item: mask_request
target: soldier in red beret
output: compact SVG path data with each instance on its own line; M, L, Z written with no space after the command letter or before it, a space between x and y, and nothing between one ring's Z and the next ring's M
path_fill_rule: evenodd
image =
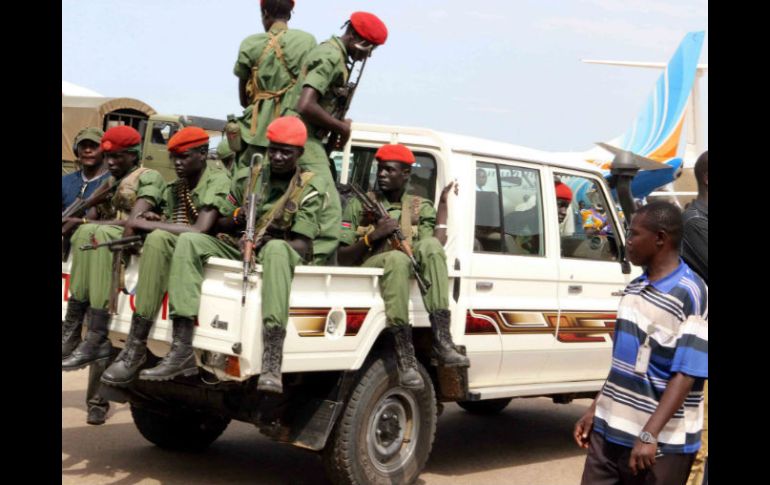
M167 186L158 204L145 206L143 212L133 215L126 223L126 232L147 233L139 262L139 272L135 298L135 309L126 345L110 367L102 375L102 383L115 386L124 386L133 381L139 369L146 361L146 341L159 310L165 293L175 280L188 277L172 273L171 261L182 235L186 233L207 233L213 228L229 185L229 178L225 171L207 167L209 136L203 129L196 127L185 127L173 135L167 144L178 178ZM191 345L194 331L194 319L177 316L173 306L170 313L173 320L173 341L171 350L157 367L143 371L148 373L147 380L167 380L179 375L194 375L198 371Z
M300 97L293 112L299 114L307 127L308 137L304 154L299 161L300 166L316 173L318 177L326 177L331 184L335 181L331 169L330 160L323 142L324 135L335 136L340 135L341 145L347 142L351 132L351 119L340 120L331 115L338 102L338 90L347 86L353 62L362 60L370 56L376 47L383 44L387 38L387 29L382 21L374 15L366 12L355 12L345 24L345 33L340 37L334 36L316 47L307 55L298 84L301 88ZM322 215L321 233L314 247L316 254L331 256L338 243L339 225L331 216ZM331 215L342 210L339 196L336 192L329 200Z
M433 353L442 366L469 366L469 359L457 351L453 343L449 327L451 319L448 298L448 270L443 245L446 241L447 199L453 187L457 191L455 182L448 184L441 193L438 212L430 200L408 194L406 190L415 158L412 152L402 144L383 145L375 155L377 162L377 192L367 194L370 199L380 202L387 211L389 216L375 221L363 209L361 201L356 198L349 200L342 218L342 232L338 256L341 264L381 268L385 270L381 280L381 293L384 301L387 324L394 336L400 384L407 388L424 389L424 382L418 369L413 347L411 327L408 316L409 294L412 265L406 254L394 247L390 238L399 228L413 249L415 258L420 266L421 276L430 283L430 287L422 299L429 316L433 332Z
M157 171L138 166L141 156L141 135L130 126L118 126L108 130L99 140L103 156L111 176L103 183L114 187L114 194L110 200L89 210L84 218L70 219L69 225L80 225L72 237L72 251L70 277L70 292L65 319L62 323L62 369L66 371L79 369L90 364L87 397L88 410L87 423L92 424L103 424L110 404L98 394L99 379L112 353L112 346L107 337L110 318L108 307L111 292L116 290L110 285L114 254L106 247L84 252L80 247L95 242L107 242L131 234L124 227L128 219L160 203L161 197L166 185L162 177ZM89 316L89 324L85 340L81 341L81 329L86 312Z
M291 0L260 0L262 22L265 32L252 35L246 38L241 42L236 63L233 71L239 80L238 88L240 103L244 110L243 114L238 120L241 144L231 140L231 148L237 152L237 167L248 166L251 156L255 153L265 153L268 142L265 133L270 122L279 116L285 108L291 108L296 104L301 87L297 84L302 64L306 56L317 44L315 38L310 34L301 30L288 28L295 2Z
M329 201L332 196L337 197L336 188L330 180L298 166L308 135L304 124L298 117L280 117L268 126L266 133L269 143L267 153L269 162L255 168L251 178L257 182L248 188L249 168L245 166L234 175L227 199L232 216L220 219L219 226L221 230L230 234L239 234L245 230L247 209L246 204L251 190L259 191L257 199L263 201L257 211L255 246L256 261L262 265L261 305L263 354L261 372L256 389L265 392L282 393L282 379L281 372L284 340L288 323L289 296L295 267L299 264L325 264L328 254L315 251L323 218L330 218L339 227L341 215L339 207L330 206ZM231 259L241 258L239 249L231 248Z

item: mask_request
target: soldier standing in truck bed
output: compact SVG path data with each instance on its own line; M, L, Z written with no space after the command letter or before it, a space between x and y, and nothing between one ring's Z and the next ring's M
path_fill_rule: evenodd
M316 44L315 38L309 33L295 29L289 29L287 25L294 5L294 0L261 0L261 15L265 33L251 35L242 41L233 73L239 78L238 92L241 105L245 108L239 121L242 144L238 151L237 167L247 166L254 152L264 153L268 143L265 133L270 122L282 114L282 110L295 106L299 93L299 86L297 82L306 55Z

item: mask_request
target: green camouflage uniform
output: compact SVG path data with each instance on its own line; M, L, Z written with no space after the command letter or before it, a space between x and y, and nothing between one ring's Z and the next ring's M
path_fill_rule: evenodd
M400 225L403 233L407 238L412 237L412 247L416 261L421 265L421 276L432 284L423 299L424 306L429 313L448 308L448 275L446 257L442 244L433 235L436 218L436 212L429 200L418 198L418 202L411 202L414 196L404 195L400 202L391 203L379 193L377 198L383 205L391 218L401 221ZM387 322L389 326L409 326L408 311L410 285L408 281L413 272L410 260L402 251L392 249L389 239L382 241L367 255L362 267L384 268L384 273L380 280L381 284L381 294L384 301ZM352 198L348 203L342 218L342 234L339 241L343 244L350 245L375 229L372 223L366 219L361 203L357 198ZM406 218L401 219L402 207L407 207Z
M122 237L124 228L120 226L92 224L82 224L72 236L71 243L73 249L72 256L70 290L73 298L82 301L89 301L92 308L99 309L107 309L111 288L111 281L113 254L108 248L104 247L95 250L81 251L80 247L95 240L100 243L106 242ZM113 199L97 208L102 220L126 220L136 200L142 198L154 206L160 203L166 184L161 175L156 170L136 168L124 177ZM143 171L136 180L136 170ZM114 178L110 177L106 183L113 183Z
M298 84L302 88L311 87L319 92L319 105L328 112L332 111L335 98L331 89L346 86L350 72L346 65L347 53L344 45L338 37L334 36L311 50L306 57ZM301 168L312 171L319 177L326 178L330 186L335 187L329 167L329 160L322 142L317 136L319 128L303 120L308 130L308 135L303 154L298 163ZM321 231L318 240L314 242L314 250L316 254L332 254L337 247L339 235L339 218L335 215L341 213L341 205L338 192L332 189L329 199L329 209L321 215ZM287 114L297 115L296 111L292 109Z
M169 284L189 276L176 274L171 280L171 263L181 237L159 228L148 234L144 242L139 263L139 272L135 298L136 312L139 316L151 320L155 319ZM230 181L226 171L206 167L196 187L190 191L192 204L199 212L204 208L213 207L221 213L225 213L223 208L229 187ZM176 193L180 180L178 179L167 186L161 201L160 208L168 222L172 222L175 208L179 202ZM188 257L183 251L178 257L182 259Z
M305 261L285 240L274 238L263 245L257 256L257 262L262 265L262 320L267 327L286 327L288 323L289 295L295 267L299 264L312 264L320 260L325 260L327 256L314 254L313 260ZM313 175L302 188L296 213L292 216L287 210L282 218L282 227L287 229L284 234L291 232L305 236L312 240L315 252L316 240L321 232L320 222L322 215L332 213L334 209L329 207L329 194L337 192L327 179ZM264 175L269 178L263 186L262 201L257 213L257 221L261 220L273 207L289 188L290 181L269 176L269 165L266 165ZM231 211L243 205L246 182L248 178L248 167L238 171L233 179L231 190L228 200ZM341 214L337 209L336 216L338 227ZM311 172L303 170L303 176L308 177ZM276 234L268 231L271 235Z
M250 104L239 119L242 140L245 144L236 162L239 168L249 165L249 160L252 154L258 151L263 153L268 144L265 134L268 125L287 108L292 108L296 105L301 89L297 80L306 55L316 44L315 38L310 34L300 30L288 29L286 22L274 22L268 32L252 35L243 40L240 46L238 57L233 72L240 80L250 80L254 69L258 69L259 91L262 98L258 106L258 115L255 124L252 119L254 110L254 96L251 95ZM278 49L268 47L270 39L277 36L278 46L283 55L283 61L277 53ZM256 128L252 134L253 123Z

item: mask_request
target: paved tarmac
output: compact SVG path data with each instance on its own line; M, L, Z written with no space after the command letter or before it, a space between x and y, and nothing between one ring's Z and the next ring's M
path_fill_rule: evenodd
M134 427L128 405L113 404L106 425L92 426L85 424L85 395L87 370L62 373L62 485L174 485L255 484L328 485L320 459L317 454L272 441L261 435L253 425L234 421L217 441L204 453L190 454L163 450L146 441ZM567 405L553 404L549 398L514 399L501 414L489 418L470 415L454 404L447 404L439 420L434 446L426 467L418 481L420 485L506 484L510 485L579 484L586 453L574 444L570 434L575 422L590 404L590 400L582 399Z

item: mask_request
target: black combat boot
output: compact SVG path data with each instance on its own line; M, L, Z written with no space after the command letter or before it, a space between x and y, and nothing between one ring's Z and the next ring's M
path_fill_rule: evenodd
M388 329L393 333L394 338L399 378L399 383L402 387L410 389L419 390L424 389L424 382L417 368L417 361L415 355L412 338L412 327L408 325L404 326L395 326Z
M284 340L286 335L286 329L278 326L267 327L263 325L263 347L261 372L258 380L257 389L259 391L278 394L282 394L282 377L281 373L283 349Z
M132 322L125 346L112 364L103 373L101 377L101 382L105 384L121 387L130 384L136 377L139 369L146 361L147 353L146 342L154 321L142 317L136 313L133 313Z
M173 320L173 339L171 349L156 367L149 369L142 370L139 374L139 380L161 381L170 380L178 376L192 376L199 373L192 345L194 330L194 320L189 318L180 317Z
M62 370L67 371L77 370L97 361L109 359L112 352L112 345L108 338L110 317L108 310L89 308L89 323L87 332L85 338L71 354L67 358L62 360Z
M453 342L449 327L451 316L451 312L445 309L435 311L429 315L433 333L433 353L440 365L451 367L471 366L468 358L460 353L456 348Z
M73 298L69 298L65 318L62 322L62 360L68 357L73 351L82 341L81 337L82 325L85 314L89 306L89 301L80 301Z

